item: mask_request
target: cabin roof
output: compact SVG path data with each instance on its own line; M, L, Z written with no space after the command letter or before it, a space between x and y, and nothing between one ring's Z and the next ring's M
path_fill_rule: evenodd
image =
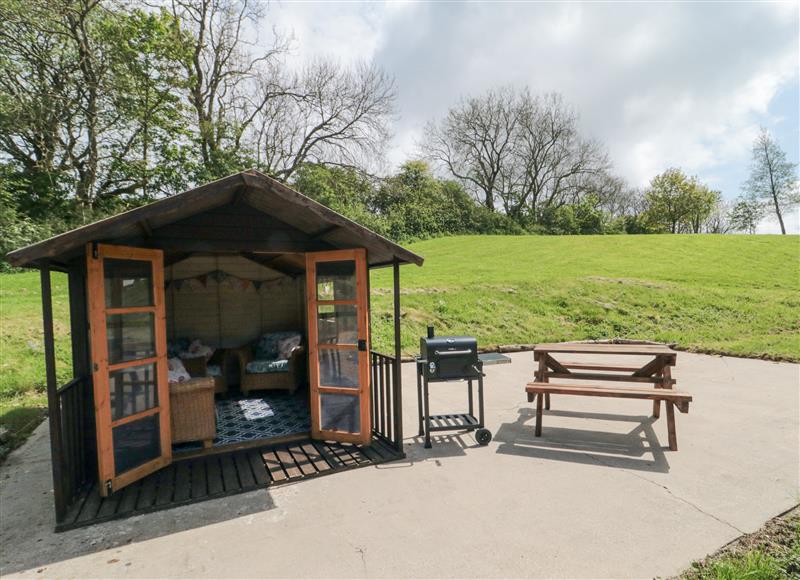
M263 257L328 249L367 248L369 267L380 267L395 262L423 265L423 258L365 227L279 182L255 170L248 170L98 221L8 253L7 260L14 266L38 267L45 259L56 266L65 265L82 255L86 243L99 242L160 248L175 255L176 259L194 252L246 252ZM260 212L270 217L249 227L224 227L213 222L192 220L193 216L222 211L226 208L236 209L237 214Z

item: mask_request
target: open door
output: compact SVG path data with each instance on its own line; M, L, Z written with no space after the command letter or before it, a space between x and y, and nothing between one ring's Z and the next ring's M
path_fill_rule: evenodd
M99 477L101 495L105 496L169 464L172 458L170 426L163 259L161 250L94 244L87 246L87 281Z
M366 251L362 249L306 253L306 266L308 319L310 396L312 437L320 439L367 444L371 442L369 367L369 342Z

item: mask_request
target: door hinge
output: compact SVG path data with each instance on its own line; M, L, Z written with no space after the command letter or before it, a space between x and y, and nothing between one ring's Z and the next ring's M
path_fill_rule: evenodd
M98 250L98 243L96 242L92 242L92 256L95 260L99 257Z
M358 350L361 351L366 351L367 349L367 341L364 339L359 339L358 342Z
M106 480L105 485L108 494L112 494L113 492L112 480Z
M99 367L97 363L93 363L93 368L94 372L98 372L99 371Z

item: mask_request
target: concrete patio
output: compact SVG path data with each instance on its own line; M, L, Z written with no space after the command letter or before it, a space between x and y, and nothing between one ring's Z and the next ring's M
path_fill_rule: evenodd
M649 401L553 396L552 411L545 412L543 438L533 438L533 410L522 389L535 370L531 353L517 353L512 364L487 368L487 425L496 436L488 447L478 447L471 435L439 434L432 450L424 450L416 437L416 401L413 365L404 365L406 460L62 533L54 534L48 442L45 425L0 468L0 575L47 577L648 577L675 575L696 560L798 503L800 365L679 353L675 375L679 388L695 396L689 415L677 415L678 452L667 451L666 419L651 420ZM449 383L432 388L432 412L462 411L466 399L463 387Z

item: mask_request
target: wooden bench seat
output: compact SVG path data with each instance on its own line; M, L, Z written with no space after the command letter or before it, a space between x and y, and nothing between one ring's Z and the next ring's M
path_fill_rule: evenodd
M677 441L675 429L674 408L677 407L681 413L688 413L689 405L693 397L687 393L664 388L611 387L604 385L591 384L579 385L568 385L540 382L532 382L527 384L525 391L530 395L536 396L536 417L535 436L541 436L542 416L545 397L551 394L641 399L654 401L654 416L658 417L657 407L662 400L666 403L669 444L670 450L677 451Z

